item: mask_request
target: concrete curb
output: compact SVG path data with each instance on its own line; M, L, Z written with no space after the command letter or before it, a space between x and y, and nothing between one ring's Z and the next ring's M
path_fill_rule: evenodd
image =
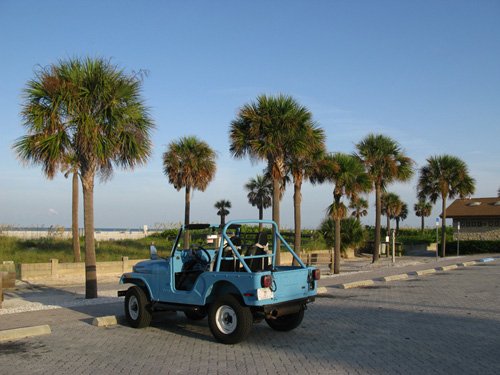
M434 268L430 269L427 269L416 271L412 274L419 276L435 273L436 273L436 269Z
M470 261L466 262L458 263L457 266L461 267L465 267L469 266L474 265L478 262L476 261Z
M441 271L445 271L454 269L458 268L458 265L456 264L452 264L452 265L437 267L436 270Z
M369 286L374 284L374 280L370 280L372 279L368 280L364 280L353 282L346 283L342 284L339 284L338 287L342 289L347 289L360 287L365 286Z
M0 331L0 342L20 339L28 337L44 335L51 334L51 329L49 325L38 325L40 326L25 327L19 328Z
M106 316L93 318L92 325L99 327L106 327L116 325L118 324L118 320L116 316L114 315L110 315L112 316Z
M317 290L317 294L326 294L327 292L327 288L325 287L318 287Z
M403 280L408 278L410 276L406 273L404 274L399 274L395 275L387 276L380 278L381 281L386 281L384 282L399 280Z

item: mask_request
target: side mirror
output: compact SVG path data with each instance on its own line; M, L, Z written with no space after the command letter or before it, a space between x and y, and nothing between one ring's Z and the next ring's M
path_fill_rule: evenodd
M157 250L155 246L153 245L151 245L150 248L150 259L153 260L157 260L158 258Z

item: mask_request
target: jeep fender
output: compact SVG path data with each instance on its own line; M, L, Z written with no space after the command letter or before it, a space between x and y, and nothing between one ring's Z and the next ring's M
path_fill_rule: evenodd
M122 276L120 280L120 284L132 284L142 288L151 302L153 295L150 288L148 283L142 276L126 274Z
M230 282L226 281L218 281L211 286L207 291L205 297L205 305L213 303L218 296L229 294L233 295L237 298L241 300L245 304L246 304L243 297L241 292L235 285Z

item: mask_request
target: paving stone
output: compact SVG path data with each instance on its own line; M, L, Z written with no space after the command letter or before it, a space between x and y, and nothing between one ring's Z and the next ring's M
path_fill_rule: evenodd
M256 324L247 340L237 345L223 345L213 341L206 319L198 322L188 321L183 314L155 314L150 328L134 329L121 324L106 328L97 328L90 324L93 317L122 313L122 304L103 305L15 314L17 320L51 321L52 334L0 344L0 367L2 374L158 374L162 373L183 374L232 374L236 373L269 374L469 374L498 374L500 367L500 294L500 261L483 266L473 266L444 273L430 274L423 278L393 281L385 287L374 286L367 288L346 289L328 288L328 294L309 306L301 326L290 332L275 332L264 323ZM14 319L7 314L0 318Z

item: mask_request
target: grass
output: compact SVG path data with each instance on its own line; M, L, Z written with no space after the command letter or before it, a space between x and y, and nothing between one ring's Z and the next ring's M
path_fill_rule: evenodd
M13 261L16 263L45 263L50 262L50 259L58 259L60 263L73 262L72 239L66 239L49 238L33 239L21 239L13 237L0 236L0 263L3 261ZM145 259L149 257L149 247L153 241L161 257L169 257L175 239L176 231L166 231L160 234L152 235L141 239L133 240L120 240L102 241L96 242L96 257L97 261L120 261L123 256L127 256L130 259ZM322 249L326 248L325 242L318 231L304 230L302 245L303 251L309 251ZM82 262L85 258L85 251L83 238L80 238ZM293 233L286 233L286 237L293 248Z
M50 259L57 259L61 262L73 262L73 258L72 243L71 239L66 239L46 238L25 240L12 237L0 236L0 261L13 261L16 263L45 263L50 261ZM158 236L150 236L145 238L136 240L124 240L104 241L96 242L96 255L97 261L117 261L121 260L122 256L127 256L131 259L144 259L149 257L149 245L154 241L161 256L169 256L172 244L170 239L167 240ZM85 257L84 241L81 239L81 250L82 262Z

